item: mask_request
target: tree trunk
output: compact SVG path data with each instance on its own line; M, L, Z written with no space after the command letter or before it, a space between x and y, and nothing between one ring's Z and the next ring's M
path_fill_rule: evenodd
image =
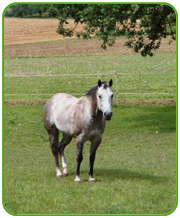
M41 16L42 12L39 12L39 18L41 18Z

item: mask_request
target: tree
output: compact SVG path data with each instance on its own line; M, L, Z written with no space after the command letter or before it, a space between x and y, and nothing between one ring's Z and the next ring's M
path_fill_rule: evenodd
M27 4L27 14L31 16L30 17L32 16L33 12L33 5L29 4Z
M174 10L169 5L163 4L54 4L53 7L55 12L60 15L60 22L58 27L57 32L61 34L65 37L72 37L74 34L78 37L82 37L85 39L91 39L94 35L104 42L102 42L101 47L106 50L107 46L113 46L115 43L116 37L123 35L126 35L128 40L125 44L128 47L133 48L135 52L140 52L142 56L153 56L153 51L159 48L161 43L161 39L169 36L171 37L171 41L176 39L176 15ZM63 26L68 23L67 19L70 17L74 20L74 28L70 29ZM85 26L81 32L76 32L76 27L78 23L84 24Z
M47 4L33 4L31 5L33 13L38 13L39 14L39 18L41 18L43 12L44 14L48 9L49 5Z
M42 13L44 13L48 11L50 7L50 5L48 4L17 4L10 6L7 10L8 13L5 13L5 16L8 16L10 13L10 16L13 16L22 18L24 16L28 15L32 16L32 14L36 14L37 13L39 14L39 18L41 18Z
M49 14L49 16L58 17L59 12L57 7L54 7L53 3L52 5L50 5L48 10Z
M10 7L12 15L16 17L20 17L21 18L25 15L27 15L28 7L28 5L24 4L15 4L17 5L13 5Z

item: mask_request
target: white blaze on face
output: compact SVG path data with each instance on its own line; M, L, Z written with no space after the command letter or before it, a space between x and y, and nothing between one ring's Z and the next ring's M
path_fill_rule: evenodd
M110 88L109 86L105 88L104 89L104 85L100 86L102 87L98 87L98 91L97 98L99 111L100 110L102 111L105 118L105 119L110 120L112 115L111 109L112 105L113 93Z

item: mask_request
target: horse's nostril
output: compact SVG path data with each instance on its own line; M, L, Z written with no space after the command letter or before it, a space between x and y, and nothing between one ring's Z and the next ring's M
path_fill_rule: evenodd
M104 112L104 117L106 120L110 120L112 115L112 112L106 113L108 112Z

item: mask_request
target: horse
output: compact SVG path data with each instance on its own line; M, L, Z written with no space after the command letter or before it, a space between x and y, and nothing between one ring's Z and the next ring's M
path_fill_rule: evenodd
M49 136L49 139L53 156L54 156L56 168L56 176L59 177L68 175L68 170L64 152L65 147L71 142L72 138L76 138L76 148L77 158L76 156L77 166L75 180L73 180L77 182L81 181L80 176L80 165L83 159L82 151L84 142L89 141L91 142L90 148L89 167L89 181L95 181L95 178L93 176L93 168L96 152L96 151L102 140L102 135L105 129L105 121L111 120L112 114L111 108L112 108L113 97L113 93L111 87L113 83L112 78L109 83L103 82L99 79L97 85L89 90L83 97L77 98L69 94L61 93L56 94L49 99L46 103L43 110L43 116L44 126ZM59 166L58 157L58 152L61 158L63 171L62 173ZM62 132L63 137L59 144L59 132Z

